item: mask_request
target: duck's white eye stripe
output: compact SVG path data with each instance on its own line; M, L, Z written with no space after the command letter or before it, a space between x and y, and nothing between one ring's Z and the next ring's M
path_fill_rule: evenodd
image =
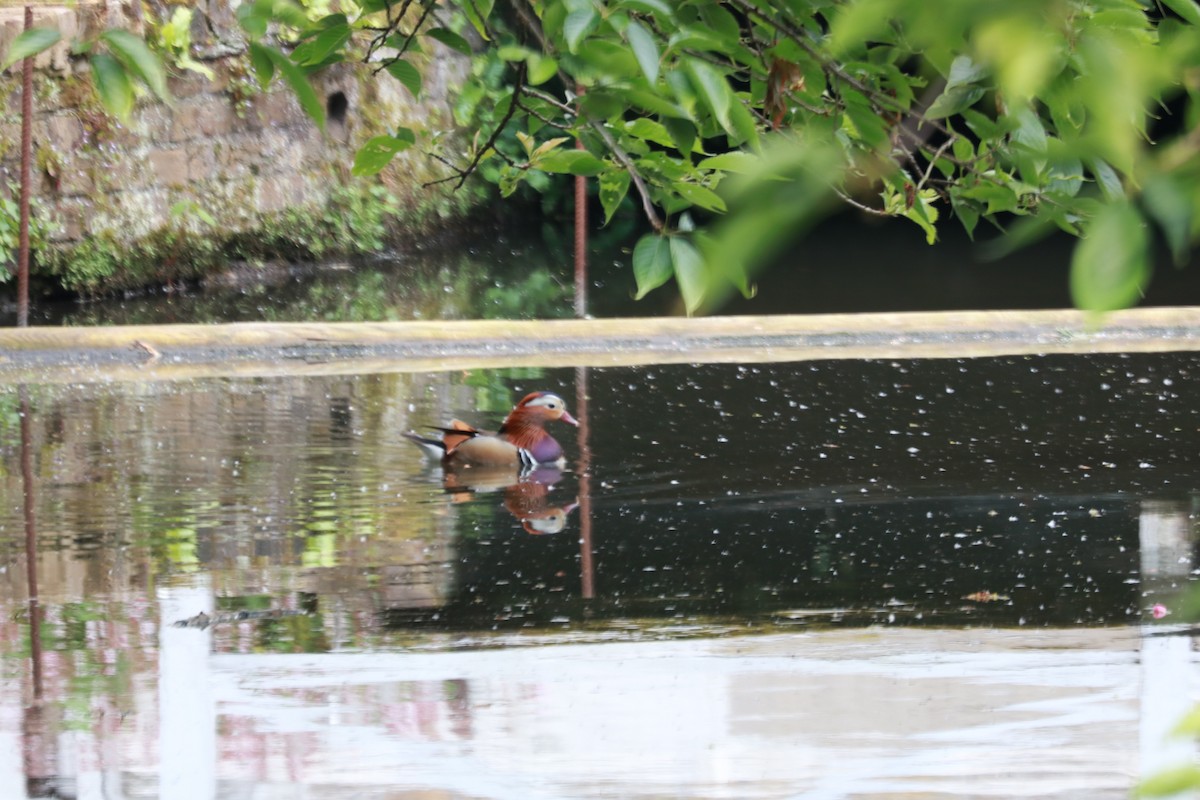
M555 395L547 394L534 399L526 403L527 407L539 406L553 408L563 405L563 400L559 397Z

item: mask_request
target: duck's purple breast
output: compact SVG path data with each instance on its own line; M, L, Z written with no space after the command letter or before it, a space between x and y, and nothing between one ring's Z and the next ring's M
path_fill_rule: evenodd
M562 449L558 442L551 436L545 435L538 440L533 446L528 448L529 453L533 456L534 460L539 463L551 463L556 461L562 457L563 453Z

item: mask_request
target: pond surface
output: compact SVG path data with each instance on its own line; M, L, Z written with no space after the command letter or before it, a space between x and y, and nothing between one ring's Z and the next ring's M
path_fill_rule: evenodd
M1190 637L1174 634L1194 573L1194 509L1200 485L1200 353L1161 354L387 374L0 387L0 738L0 785L25 787L23 797L662 797L1125 796L1138 777L1180 756L1179 744L1161 738L1200 686ZM571 461L563 471L446 477L399 433L458 417L493 427L525 391L558 391L586 425L555 430Z

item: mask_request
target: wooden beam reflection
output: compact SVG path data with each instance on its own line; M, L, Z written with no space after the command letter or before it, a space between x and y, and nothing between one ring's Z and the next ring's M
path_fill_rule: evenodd
M27 386L22 384L18 387L21 445L20 459L23 489L26 569L30 626L33 691L35 702L41 700L43 691L42 648L41 643L41 611L39 603L37 543L34 476L32 465L32 428L31 411Z
M23 489L26 567L32 687L32 700L25 706L22 722L22 753L27 797L58 796L54 789L56 774L54 742L43 700L44 691L42 637L37 568L38 564L31 406L27 386L20 383L18 390L20 426L20 465Z
M581 592L584 599L593 599L595 595L595 582L593 554L591 502L590 489L591 481L590 466L591 456L589 436L590 432L590 416L588 410L588 367L580 366L575 369L576 398L575 403L578 421L577 435L579 458L578 466L579 478L580 548Z

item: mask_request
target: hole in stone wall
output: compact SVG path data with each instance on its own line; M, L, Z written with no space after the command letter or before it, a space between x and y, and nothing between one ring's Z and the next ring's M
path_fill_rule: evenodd
M327 116L330 122L344 125L349 104L346 95L340 91L336 91L328 96L326 103Z

